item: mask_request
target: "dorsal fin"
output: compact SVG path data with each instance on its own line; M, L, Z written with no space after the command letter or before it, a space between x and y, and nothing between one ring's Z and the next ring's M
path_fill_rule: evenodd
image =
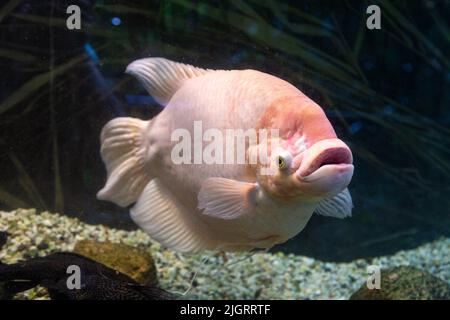
M175 62L162 58L143 58L135 61L128 65L126 72L127 73L134 76L139 80L150 95L159 103L163 105L167 104L173 95L181 86L185 80L199 76L209 72L214 71L209 69L202 69L189 65Z

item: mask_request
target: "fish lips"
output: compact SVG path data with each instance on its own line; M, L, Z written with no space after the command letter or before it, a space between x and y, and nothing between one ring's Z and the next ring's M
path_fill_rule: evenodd
M300 183L301 188L305 189L304 192L312 196L331 197L339 193L348 186L351 180L354 170L352 153L345 143L338 139L327 139L318 142L305 151L301 165L295 174Z

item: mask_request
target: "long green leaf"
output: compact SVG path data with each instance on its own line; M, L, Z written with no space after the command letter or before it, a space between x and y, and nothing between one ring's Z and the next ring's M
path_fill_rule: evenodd
M27 208L32 207L32 206L25 202L23 200L7 191L7 190L0 186L0 203L4 204L10 208Z
M35 93L50 81L51 76L53 72L55 78L66 72L72 68L78 65L82 62L88 58L84 53L78 56L54 68L54 69L34 77L28 81L18 89L13 92L10 96L0 104L0 114L4 113L29 97Z
M4 18L20 4L22 0L9 0L0 10L0 24Z
M0 48L0 57L20 62L32 62L38 59L34 56L25 52L4 48Z

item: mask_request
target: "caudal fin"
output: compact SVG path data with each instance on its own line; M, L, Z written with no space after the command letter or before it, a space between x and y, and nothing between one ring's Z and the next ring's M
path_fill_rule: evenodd
M107 200L115 203L120 206L125 207L135 202L151 178L144 169L145 161L145 148L144 144L145 136L145 130L150 122L128 117L120 117L112 120L105 125L101 134L101 155L107 170L107 181L105 185L97 194L98 200Z

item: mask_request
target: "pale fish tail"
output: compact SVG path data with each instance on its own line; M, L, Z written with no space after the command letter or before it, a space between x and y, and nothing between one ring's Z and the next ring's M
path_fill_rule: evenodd
M150 121L144 121L139 119L128 117L120 117L110 121L103 127L101 135L101 155L107 170L107 181L105 185L97 194L97 198L101 200L105 200L113 202L122 207L128 206L136 201L151 178L145 168L145 133Z

